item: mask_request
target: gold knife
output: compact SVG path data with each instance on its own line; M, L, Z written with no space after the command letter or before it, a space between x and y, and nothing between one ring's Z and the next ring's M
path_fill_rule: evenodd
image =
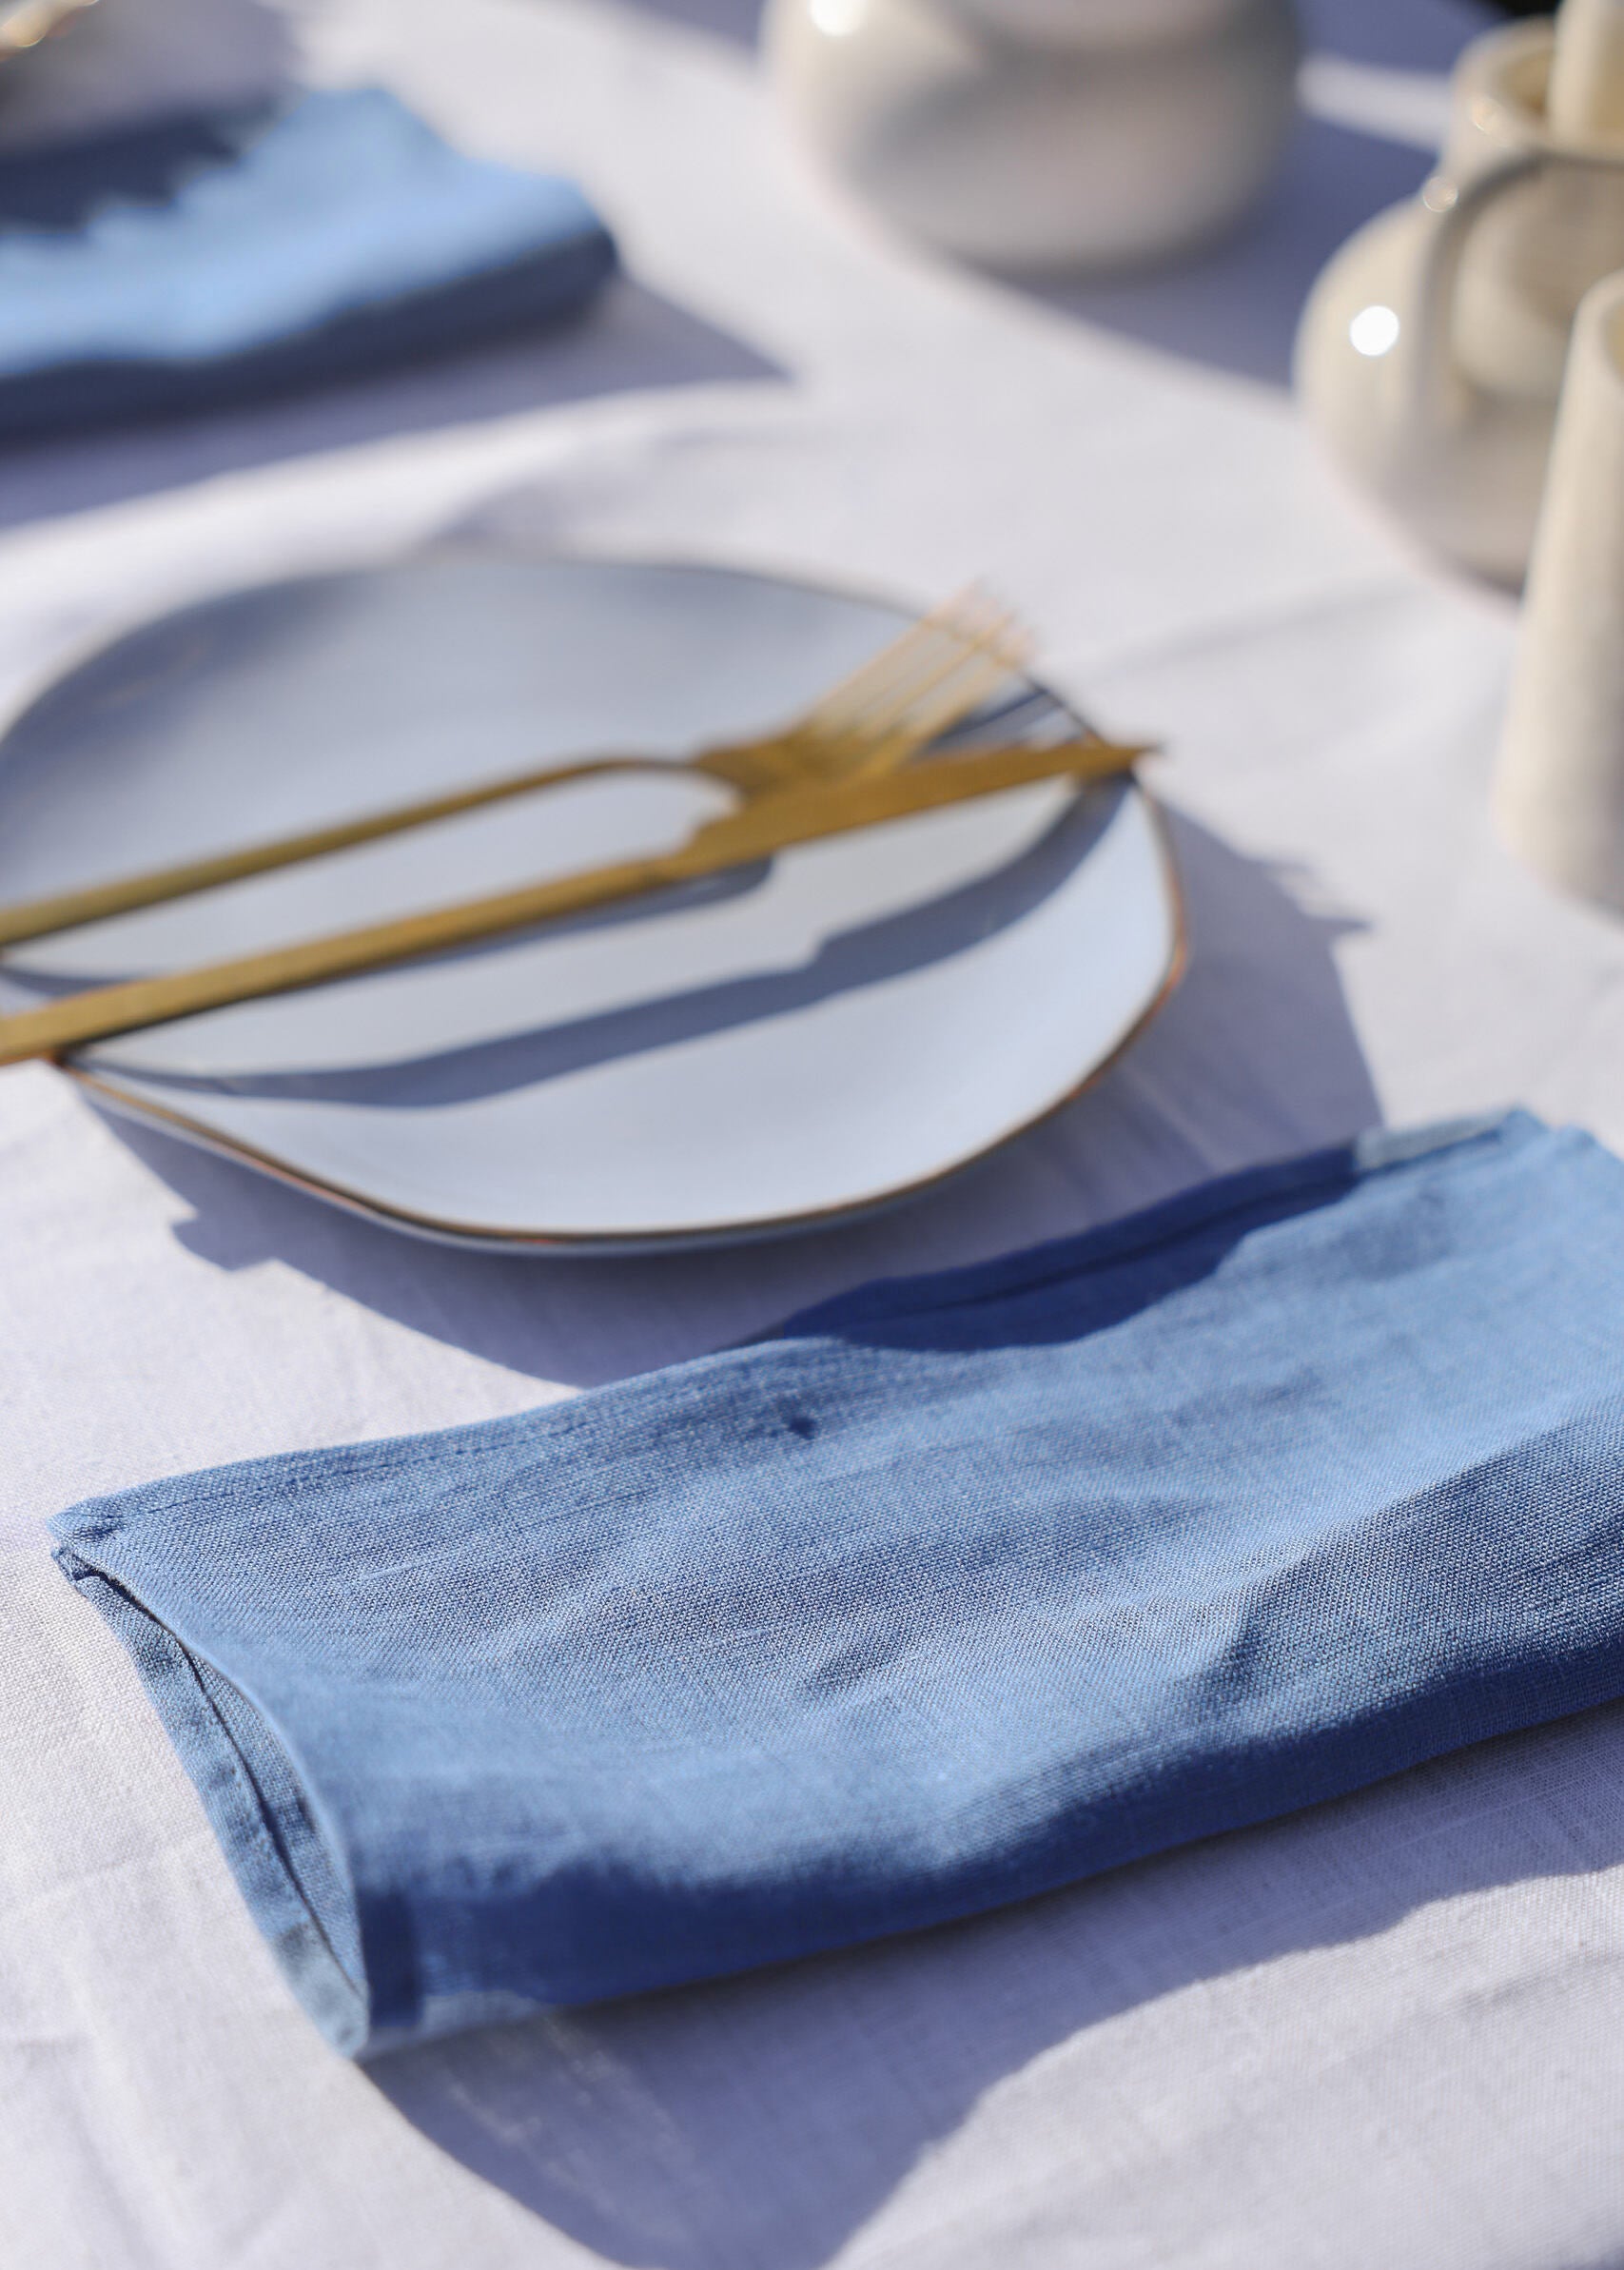
M1088 739L1047 746L1017 746L933 759L894 773L786 788L756 794L731 812L702 825L675 851L616 863L535 885L186 970L87 988L41 1008L0 1018L0 1066L52 1055L87 1044L240 1003L293 991L455 949L714 874L808 843L1057 777L1089 782L1124 773L1153 749Z

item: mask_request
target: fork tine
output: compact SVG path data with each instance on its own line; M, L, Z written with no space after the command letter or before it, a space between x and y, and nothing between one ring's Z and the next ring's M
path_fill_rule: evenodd
M827 777L883 771L900 764L968 714L1019 665L1006 624L988 633L996 647L993 656L956 644L927 671L916 671L886 699L870 703L850 724L795 734L787 760L792 771Z
M957 670L910 709L907 721L913 730L928 730L932 738L948 725L969 715L972 705L977 707L1011 675L1012 665L1003 653L967 656Z
M943 731L963 721L1009 677L1009 667L1002 657L977 655L963 657L953 675L901 716L890 730L875 738L849 768L858 776L869 776L893 769L935 740Z
M883 730L913 700L957 667L967 655L1008 641L1012 655L1018 634L1013 616L994 606L987 595L972 588L933 611L822 697L796 723L794 737Z
M996 605L985 592L972 588L923 617L766 745L748 750L751 772L743 786L778 785L796 778L832 780L893 769L976 707L989 688L1026 662L1030 642L1010 612ZM972 659L979 664L972 676L965 674Z
M944 625L931 650L920 656L911 669L894 674L888 685L875 687L853 721L864 730L880 730L905 713L906 709L953 675L971 655L992 651L1013 658L1018 630L1012 616L1002 611L985 613L979 620L968 617L951 626Z
M859 709L877 694L884 692L897 676L916 668L981 597L972 589L952 597L922 616L826 692L807 710L801 722L832 720L849 710Z
M992 669L999 679L1020 666L1012 619L1005 616L980 636L966 637L948 649L930 668L913 673L907 681L899 682L889 695L871 702L856 721L854 729L871 735L900 727L910 714L938 695L943 701L957 698L948 692L972 663Z

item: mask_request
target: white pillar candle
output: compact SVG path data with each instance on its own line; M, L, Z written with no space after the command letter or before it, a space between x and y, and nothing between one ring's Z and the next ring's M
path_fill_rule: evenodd
M1624 275L1623 271L1594 288L1581 306L1575 326L1529 584L1518 661L1496 785L1496 814L1508 843L1557 886L1624 912Z
M1547 99L1547 111L1555 137L1568 147L1624 142L1624 0L1564 0L1556 19L1556 41Z

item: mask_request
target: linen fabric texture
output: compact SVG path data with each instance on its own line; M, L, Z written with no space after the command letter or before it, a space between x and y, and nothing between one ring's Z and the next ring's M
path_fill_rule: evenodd
M1516 1116L1485 1128L1373 1141L1225 1179L1115 1225L983 1266L871 1286L796 1318L779 1337L467 1430L245 1463L88 1503L58 1519L59 1563L123 1637L202 1797L244 1893L306 2006L340 2047L363 2053L461 2025L711 1976L952 1919L1343 1792L1434 1755L1624 1693L1624 1165L1588 1138Z
M455 150L386 90L365 88L310 93L285 107L192 118L0 161L0 438L162 413L189 412L360 372L561 316L587 303L616 267L614 240L580 190L568 181L474 160Z

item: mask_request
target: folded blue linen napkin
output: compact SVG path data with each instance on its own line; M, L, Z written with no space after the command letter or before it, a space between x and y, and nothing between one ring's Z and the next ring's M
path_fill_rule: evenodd
M602 223L574 185L460 155L386 91L365 89L308 94L283 110L199 119L0 163L0 437L166 411L189 411L346 374L557 316L584 303L615 268L615 247Z
M312 2014L345 2049L367 2051L458 2025L721 1973L964 1916L1184 1842L1312 1804L1448 1750L1624 1693L1624 1165L1591 1142L1517 1116L1484 1129L1344 1148L1223 1181L1114 1226L982 1267L865 1289L799 1318L778 1338L471 1429L244 1464L83 1505L58 1521L61 1566L124 1638L202 1796L245 1894Z

